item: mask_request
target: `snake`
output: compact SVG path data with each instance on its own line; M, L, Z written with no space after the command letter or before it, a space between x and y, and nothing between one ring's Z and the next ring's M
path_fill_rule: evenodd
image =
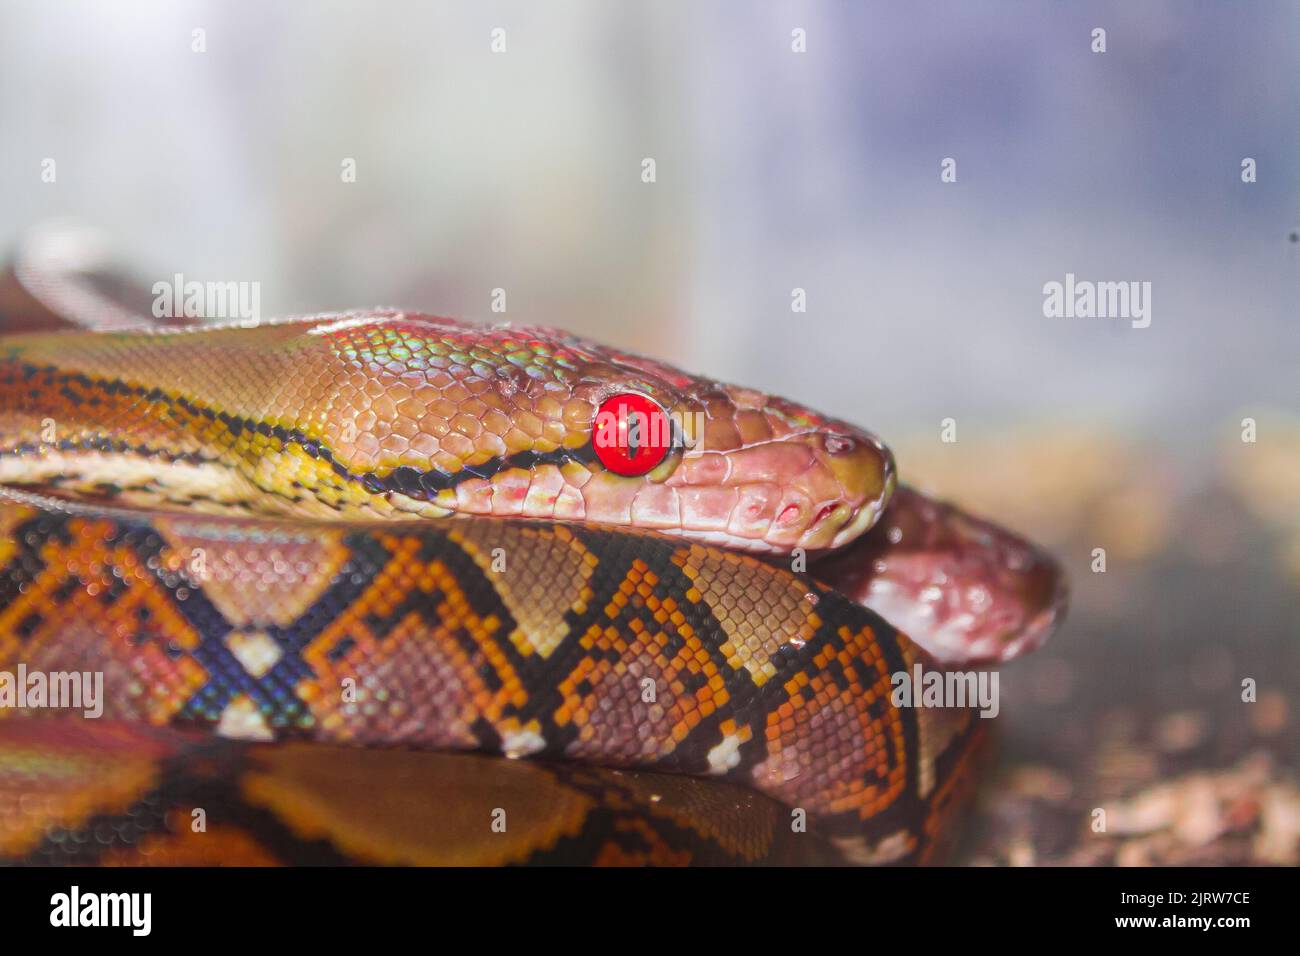
M942 862L951 852L989 752L990 726L971 706L905 706L896 699L897 674L993 666L1040 646L1064 615L1067 588L1056 560L1021 537L900 483L892 451L870 432L757 389L733 386L546 326L476 324L392 308L232 323L152 316L92 268L18 259L0 286L0 754L0 861L31 864L888 864ZM601 413L631 396L670 425L657 445L622 446L624 469L600 451ZM36 697L30 675L97 675L103 680L93 719Z

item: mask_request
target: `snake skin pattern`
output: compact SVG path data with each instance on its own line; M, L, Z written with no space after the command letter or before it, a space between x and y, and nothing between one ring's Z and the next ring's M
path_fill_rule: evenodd
M98 721L36 707L0 706L0 860L35 863L893 863L941 860L972 790L989 733L974 709L895 706L890 676L938 662L869 608L884 605L945 662L999 661L1040 644L1061 617L1065 594L1057 566L1019 538L899 489L890 452L870 434L780 399L698 377L547 329L478 328L431 317L377 311L218 329L184 325L0 338L0 672L100 672L105 689ZM605 470L591 448L595 411L612 393L650 395L677 422L671 454L649 474L628 478Z
M0 853L7 861L33 865L457 865L562 864L580 861L600 865L801 865L839 863L840 857L813 832L795 833L788 810L741 786L686 776L603 769L582 764L503 760L480 755L347 749L302 743L254 744L106 721L0 721ZM35 792L43 796L40 811L19 806ZM483 836L487 820L507 824L489 838ZM203 829L195 831L196 809L201 809Z
M65 514L10 504L0 510L0 659L44 672L103 671L105 718L161 726L202 726L236 738L473 750L721 777L745 783L788 808L806 811L817 834L854 862L924 859L963 792L981 722L970 710L894 708L889 675L929 658L870 611L818 583L748 556L650 534L486 519L428 527L386 525L364 528L156 516L146 522L94 514Z

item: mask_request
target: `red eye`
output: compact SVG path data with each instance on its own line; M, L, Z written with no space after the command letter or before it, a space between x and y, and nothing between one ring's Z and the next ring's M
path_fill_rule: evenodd
M597 457L609 471L626 476L642 475L652 470L662 462L673 444L671 420L659 405L645 396L635 393L622 393L605 400L597 411L593 433L593 444Z

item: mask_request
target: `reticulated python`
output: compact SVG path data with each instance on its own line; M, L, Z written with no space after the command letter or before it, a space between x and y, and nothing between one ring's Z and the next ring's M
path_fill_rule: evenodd
M935 859L952 839L952 822L970 792L986 726L973 710L895 707L890 676L920 665L996 663L1045 639L1063 610L1063 583L1054 562L1017 537L896 485L891 455L875 437L780 398L707 380L546 328L476 326L401 312L346 313L240 327L117 325L107 309L66 307L12 277L0 301L11 327L36 329L0 339L0 672L103 673L102 718L37 706L0 708L0 859L36 862L905 862ZM595 451L598 411L618 395L645 396L674 424L664 459L646 474L616 475ZM54 324L108 327L50 332Z

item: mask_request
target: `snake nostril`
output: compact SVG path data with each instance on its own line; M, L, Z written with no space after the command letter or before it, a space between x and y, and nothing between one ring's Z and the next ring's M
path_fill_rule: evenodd
M856 442L850 437L834 434L829 434L824 436L823 441L824 448L829 454L836 455L844 454L853 450L856 446Z

